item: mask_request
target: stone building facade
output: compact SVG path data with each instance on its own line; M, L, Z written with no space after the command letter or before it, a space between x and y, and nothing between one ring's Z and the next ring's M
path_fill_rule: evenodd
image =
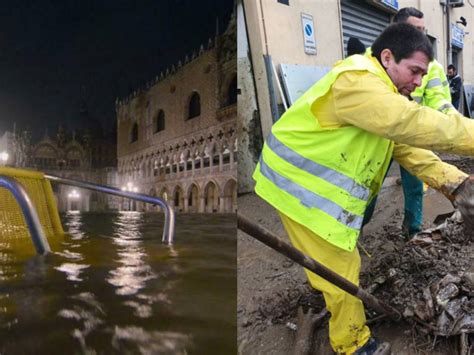
M119 180L122 188L164 198L180 212L234 212L236 208L237 183L236 142L237 89L236 40L236 25L234 16L225 33L209 41L206 46L201 46L198 52L186 57L168 69L145 87L122 100L117 100L116 107L118 124L117 151ZM155 207L123 201L122 209L149 210Z
M17 167L35 169L49 174L71 179L112 186L118 186L116 163L116 148L114 142L104 137L92 135L87 131L82 134L69 133L60 127L54 138L45 133L43 138L36 142L32 142L30 135L27 131L15 135L15 154L16 160L12 161L10 165ZM97 211L118 210L120 201L117 197L64 185L52 184L59 211Z

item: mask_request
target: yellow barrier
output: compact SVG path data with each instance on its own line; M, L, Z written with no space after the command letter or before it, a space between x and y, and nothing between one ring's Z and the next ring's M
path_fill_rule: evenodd
M59 216L56 201L50 183L44 176L42 172L4 167L0 167L0 174L14 178L24 187L37 211L41 224L50 243L58 241L58 237L62 237L64 233ZM0 188L0 250L4 251L12 246L12 244L16 244L27 239L33 251L34 249L31 241L29 231L24 219L21 209L10 191L4 188Z

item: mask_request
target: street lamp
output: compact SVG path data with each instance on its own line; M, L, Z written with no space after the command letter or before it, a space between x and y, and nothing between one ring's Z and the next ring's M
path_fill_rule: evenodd
M128 182L126 185L122 186L121 190L124 191L134 192L138 192L138 187L134 186L132 182Z
M71 204L70 207L72 207L67 209L73 211L79 210L76 208L71 208L73 207L72 203L74 202L75 203L79 200L81 196L78 192L77 190L73 189L72 191L68 193L67 198L68 196L68 202L69 200ZM77 207L77 205L74 205L74 207Z
M0 159L1 165L5 166L9 158L9 156L8 152L4 151L0 153Z
M132 182L128 182L126 185L122 186L121 190L124 191L132 192L137 193L139 190L139 188L135 186L134 186ZM128 210L131 210L132 203L129 199L127 204L128 208Z
M80 195L75 189L73 190L68 194L68 198L72 199L73 200L78 200L80 197Z

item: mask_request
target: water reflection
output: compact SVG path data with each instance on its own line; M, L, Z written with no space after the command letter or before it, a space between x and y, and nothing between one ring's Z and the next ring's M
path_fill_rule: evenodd
M71 300L68 304L68 308L62 309L56 314L61 318L73 321L75 325L70 334L79 343L83 353L94 353L94 349L88 347L86 341L86 337L100 326L105 323L104 318L106 315L101 304L96 300L96 296L90 292L80 292L67 297ZM82 253L78 252L85 244L80 242L87 240L84 230L83 213L76 211L69 211L66 215L66 221L65 225L67 232L70 236L63 244L63 249L55 254L68 261L54 268L65 273L67 280L75 282L83 281L82 273L91 265L77 262L85 260ZM68 248L74 249L74 251L67 249Z
M66 248L78 248L81 246L77 241L84 238L82 215L79 211L69 211L66 215L67 219L65 225L67 233L71 236L71 242L64 241L63 244L65 248L63 250L56 253L71 262L62 263L60 266L55 267L56 270L63 272L67 275L67 280L72 281L83 281L80 276L83 271L89 267L89 265L76 263L71 261L80 261L84 259L81 253L71 251Z
M102 305L97 300L94 294L87 292L83 292L76 295L70 296L71 299L78 302L71 307L73 308L63 309L58 312L58 316L81 323L82 328L75 328L71 333L72 337L76 339L79 343L83 352L86 353L96 353L92 349L88 348L86 341L86 337L100 326L105 323L104 318L106 314Z
M67 279L71 281L82 281L82 278L79 277L83 270L89 267L89 265L76 264L72 263L64 263L58 267L55 267L56 270L63 272L67 275Z
M14 254L15 260L0 260L0 277L2 281L0 296L0 354L57 353L59 348L63 352L104 354L115 353L173 354L188 353L224 354L237 353L235 346L235 239L230 238L233 222L228 218L212 216L205 220L201 217L181 216L175 246L161 244L162 216L157 214L127 213L115 214L69 213L64 216L63 225L68 234L47 258L37 257L25 259ZM31 245L32 240L24 239Z
M137 348L138 348L141 354L187 354L186 348L190 342L190 337L181 333L171 332L149 331L143 329L143 328L134 326L122 327L115 326L112 342L112 346L121 351L132 351Z
M113 242L118 248L117 252L119 259L115 261L120 265L110 272L110 276L106 280L116 288L116 294L122 296L134 296L138 294L140 290L145 288L147 281L157 278L157 275L145 260L147 255L144 249L142 240L143 236L139 229L143 224L143 214L136 212L123 212L119 214L115 223L115 228ZM124 305L134 308L134 314L139 317L144 318L151 317L153 312L149 302L143 303L137 296L137 300L127 300Z
M85 235L83 231L83 227L82 216L81 212L77 211L67 211L65 218L66 216L65 230L71 235L71 239L76 240L84 238Z

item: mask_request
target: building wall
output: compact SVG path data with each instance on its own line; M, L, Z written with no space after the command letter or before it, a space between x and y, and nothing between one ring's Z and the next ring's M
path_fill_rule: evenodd
M336 1L324 0L309 1L305 0L291 0L289 7L276 1L243 0L250 44L254 78L256 83L259 110L264 137L269 133L272 122L269 98L269 87L263 57L269 54L276 68L281 63L287 63L320 66L332 66L335 62L343 57L342 27L340 10L341 6L340 0ZM447 47L446 16L438 0L399 0L399 8L410 6L418 8L424 12L426 25L428 34L436 38L437 59L446 67L447 63ZM465 7L450 9L451 24L455 22L461 16L465 17L468 23L467 29L460 26L466 32L472 32L465 35L461 64L458 71L462 76L465 83L474 83L474 68L473 44L474 32L469 29L474 25L473 20L474 8L465 0ZM313 16L317 53L316 55L309 55L304 52L301 18L301 13L306 13Z
M238 98L238 148L239 152L238 167L238 191L242 193L252 191L253 188L252 175L260 155L260 143L262 140L261 133L260 120L258 116L259 110L257 103L255 84L251 60L249 53L249 48L248 37L243 9L242 2L238 0L237 4L238 40L237 56L238 76L238 87L240 91Z
M96 168L91 168L91 150L102 152L103 156L95 156L97 161L107 162L115 161L114 150L110 155L110 150L103 147L112 143L94 138L90 146L82 141L68 135L63 130L53 139L47 136L30 145L26 143L31 149L22 150L22 154L26 155L25 164L18 167L34 169L53 175L74 180L84 181L96 184L118 187L116 175L117 171L116 167L101 166ZM91 212L114 210L118 209L118 201L115 196L94 192L90 190L77 188L73 186L52 183L53 190L57 203L59 212L74 210L85 212ZM23 138L19 136L16 140L17 144L25 143Z
M237 138L236 127L237 105L237 90L236 86L237 68L235 55L236 45L235 35L236 31L235 19L232 19L226 32L195 53L178 62L148 84L125 99L118 101L116 106L118 125L118 166L119 180L122 188L164 198L179 212L234 212L236 208L237 180ZM193 93L198 93L200 98L200 114L193 118L188 119L190 101ZM139 203L132 203L124 199L120 203L121 209L148 210L155 208ZM165 129L155 133L155 122L161 109L165 114ZM134 124L138 124L138 140L134 142L130 140Z
M175 73L170 74L164 79L146 91L142 91L128 103L120 106L117 113L118 119L118 141L126 144L118 144L118 156L122 156L139 151L145 148L163 141L176 138L210 126L216 123L215 113L218 108L217 91L216 83L217 79L217 71L216 50L214 47L183 67L177 69ZM199 92L201 104L201 116L187 120L189 101L193 92ZM164 110L166 130L153 134L153 118L158 114L159 110ZM139 140L134 143L129 144L129 137L134 121L139 124Z
M450 22L455 23L462 16L467 20L467 27L464 27L458 24L459 27L464 29L465 34L464 39L464 47L462 50L461 61L458 70L463 79L465 84L474 84L474 33L473 29L474 23L474 9L473 7L474 3L472 0L469 2L465 0L465 6L460 8L454 8L450 14Z
M270 55L276 68L281 63L303 64L308 65L329 66L342 57L342 36L338 1L319 0L315 1L299 0L291 0L289 6L273 1L243 0L252 57L252 61L258 97L262 129L264 137L268 134L272 125L270 104L268 97L268 82L263 55ZM303 36L301 21L301 13L305 13L313 16L317 51L317 55L308 55L304 53Z

